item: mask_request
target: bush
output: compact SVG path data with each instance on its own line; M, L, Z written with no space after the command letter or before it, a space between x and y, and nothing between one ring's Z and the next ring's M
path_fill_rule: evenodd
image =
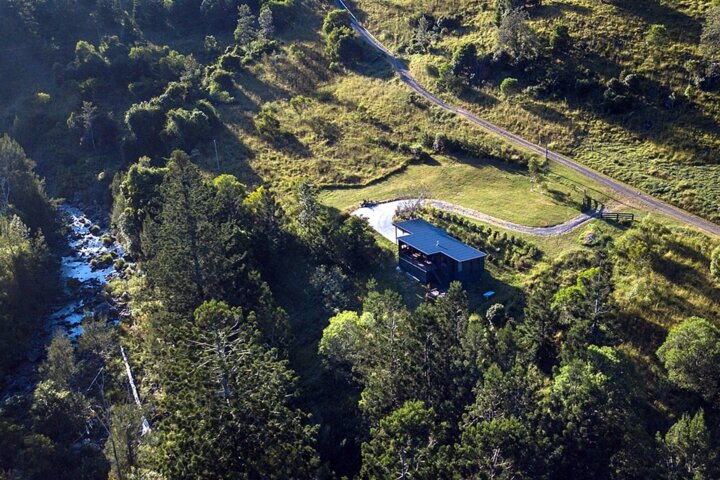
M329 12L324 21L322 29L325 39L325 51L327 56L334 62L340 61L346 63L350 62L359 57L362 51L359 40L351 26L350 16L348 12L344 10L334 10Z
M199 109L194 109L190 111L180 108L168 111L166 125L163 131L164 136L172 143L176 146L189 151L200 143L207 140L211 131L210 121L207 115Z
M326 37L326 55L331 59L335 61L340 61L344 63L349 63L358 58L361 54L362 50L358 39L354 31L348 27L342 27L331 31Z
M634 100L629 94L627 86L615 77L607 83L606 88L603 94L603 103L608 112L616 114L629 112L633 108Z
M231 90L234 88L233 77L231 73L227 71L220 68L215 68L215 70L211 73L210 77L210 81L216 83L226 90Z
M154 101L160 108L165 110L179 107L185 104L190 88L190 84L183 82L170 82L168 85L164 93L158 97Z
M713 324L702 318L692 317L671 329L663 345L658 349L657 354L667 370L671 382L678 386L699 393L706 401L713 402L720 400L720 330Z
M272 13L272 17L277 28L282 31L290 26L296 20L295 11L295 4L294 0L270 0L263 2L262 9L269 9Z
M710 271L713 278L716 282L720 282L720 245L713 250L711 257Z
M335 30L342 28L351 28L351 17L349 11L342 9L335 9L327 14L323 22L322 31L324 35L330 35Z
M550 45L553 52L559 52L566 51L570 47L571 39L568 27L562 24L557 24L554 28L550 38Z
M505 97L508 98L518 93L519 91L519 83L516 78L508 77L501 82L500 89L501 94Z
M256 131L262 136L269 140L273 140L277 138L277 136L281 134L280 123L275 114L268 106L263 106L261 110L253 120Z
M159 145L158 138L162 130L165 119L165 115L160 107L154 104L146 102L132 105L125 115L125 122L138 145L142 149L154 151Z

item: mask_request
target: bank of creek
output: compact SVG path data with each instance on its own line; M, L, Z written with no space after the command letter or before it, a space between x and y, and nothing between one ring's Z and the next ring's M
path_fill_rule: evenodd
M25 356L7 377L4 388L0 395L0 400L14 394L30 392L34 384L33 378L52 335L59 330L74 340L82 333L82 322L86 317L93 316L115 323L127 312L121 300L110 298L105 291L105 287L110 280L123 274L122 269L128 265L124 250L106 228L102 228L94 222L79 208L64 204L58 208L67 231L60 253L60 294L43 323L43 327Z

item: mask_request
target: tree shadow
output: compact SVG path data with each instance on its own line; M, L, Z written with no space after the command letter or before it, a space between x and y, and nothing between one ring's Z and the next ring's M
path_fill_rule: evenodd
M363 42L363 54L361 58L345 66L346 70L361 76L388 81L395 77L396 73L392 67L389 59L382 53L378 52L368 45Z
M377 0L373 3L383 7L384 12L390 12L395 11L399 12L408 18L416 11L411 7L412 3L411 1L407 6L395 1L383 0ZM367 13L357 5L356 0L344 0L354 15L361 23L365 23L367 19Z
M571 122L567 115L566 115L559 110L548 105L535 102L523 102L522 107L529 112L545 121L552 122L564 125L571 125Z
M679 145L692 152L696 163L717 163L711 153L718 148L713 142L720 130L716 121L691 101L677 96L673 90L656 79L644 77L640 79L640 86L634 90L628 87L625 95L631 98L631 106L625 111L611 112L603 97L606 87L597 74L602 75L604 79L619 78L622 71L620 65L594 53L581 53L578 57L565 57L562 69L556 73L560 79L554 90L569 91L564 95L558 95L551 92L537 94L538 100L565 101L570 109L582 111L657 144L677 149ZM555 108L528 102L523 107L543 120L564 125L576 131L575 137L583 137L587 132L577 132L577 126ZM575 90L574 80L580 67L596 73L588 90L581 93ZM527 84L536 85L543 81L544 68L549 58L532 66ZM688 126L694 133L692 141L688 141L688 133L683 126ZM518 71L510 71L514 76Z
M231 130L223 124L214 135L215 143L211 141L200 150L200 155L195 160L201 168L218 175L225 173L232 174L242 183L250 187L254 187L262 184L263 180L250 165L250 161L255 157L255 153ZM216 157L215 145L217 145L217 155Z
M704 277L698 274L697 270L692 266L686 265L671 259L665 259L660 267L655 270L670 282L674 284L682 285L696 291L701 295L710 298L720 298L720 288L712 284L708 283ZM686 311L692 311L692 306L686 299L674 294L670 293L670 297L676 302L686 306Z
M672 34L678 34L686 40L695 43L699 41L702 25L698 20L670 6L665 2L658 0L636 0L632 1L625 1L615 6L622 12L627 12L639 18L643 21L650 24L662 24L666 25Z
M517 319L522 319L525 306L525 295L522 289L518 287L505 282L493 276L491 272L486 270L479 281L465 286L468 293L470 312L483 312L492 305L500 303L504 306L508 316ZM491 291L495 294L487 299L484 294Z
M288 55L275 55L268 58L267 66L273 70L277 79L287 92L299 92L306 95L310 95L316 91L318 85L329 80L327 60L321 53L310 48L306 45L294 45Z
M235 83L241 87L241 89L237 89L232 93L235 97L240 106L257 109L261 105L268 102L275 101L286 98L292 93L278 86L264 82L246 68L236 75L235 79ZM236 98L239 93L243 95L240 101ZM246 103L239 103L241 101ZM256 101L253 97L257 98Z
M468 85L464 85L462 89L457 93L458 98L466 102L481 106L485 108L492 108L499 104L500 100ZM498 84L502 80L498 79Z
M717 147L710 142L703 144L703 137L716 138L720 132L717 121L700 110L696 104L681 98L674 99L672 89L652 79L644 79L644 95L635 101L635 105L630 112L623 114L605 114L602 119L631 131L642 138L649 139L658 144L677 149L680 144L696 154L694 161L697 164L708 163L718 163L711 151ZM688 132L682 127L688 127L695 132L692 142L688 142Z

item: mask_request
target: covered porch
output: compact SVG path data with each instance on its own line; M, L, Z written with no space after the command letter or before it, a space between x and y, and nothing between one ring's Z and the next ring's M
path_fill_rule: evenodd
M417 279L422 283L430 283L434 269L433 261L431 257L423 253L417 249L403 242L402 238L398 238L399 258L400 267Z

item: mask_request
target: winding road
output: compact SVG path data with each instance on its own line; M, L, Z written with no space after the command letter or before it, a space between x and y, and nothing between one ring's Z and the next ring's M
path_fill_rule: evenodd
M447 103L430 92L417 81L397 58L383 44L364 28L343 0L336 0L339 7L347 11L351 18L352 26L364 41L383 55L407 86L431 103L445 110L456 114L485 130L492 133L517 146L541 155L546 155L548 159L566 167L631 200L635 203L652 211L659 212L685 224L702 230L713 235L720 236L720 226L644 193L637 189L598 172L571 159L525 139L473 114L467 110Z
M598 212L591 214L581 214L561 224L545 227L533 227L517 224L500 219L469 208L464 207L448 202L437 200L402 199L385 202L366 207L360 208L354 211L353 215L365 218L371 227L386 238L393 242L395 241L395 229L393 225L393 219L398 208L419 202L438 209L452 212L512 231L544 237L558 236L569 232L596 217Z

